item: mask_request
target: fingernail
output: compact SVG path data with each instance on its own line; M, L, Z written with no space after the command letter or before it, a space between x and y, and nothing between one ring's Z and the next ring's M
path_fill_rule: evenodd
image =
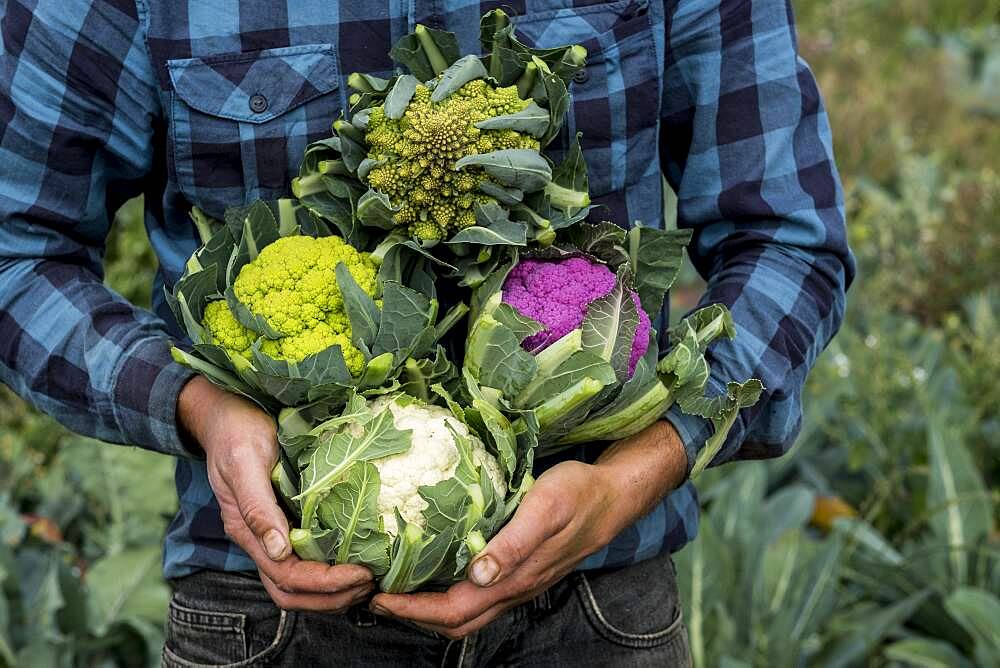
M470 572L470 579L476 584L483 587L488 586L494 582L499 575L500 569L496 561L487 556L478 559L472 564Z
M283 535L277 529L271 529L265 533L263 540L263 544L266 552L272 560L278 560L284 557L287 544Z

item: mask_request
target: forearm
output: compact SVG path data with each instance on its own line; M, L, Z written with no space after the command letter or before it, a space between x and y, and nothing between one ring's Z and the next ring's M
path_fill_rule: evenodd
M667 494L683 482L687 469L687 457L683 443L669 422L662 420L655 423L636 435L616 442L602 452L594 465L597 472L607 484L608 489L613 490L614 498L611 504L613 513L610 523L614 525L615 533L646 514Z
M172 361L163 323L150 313L133 306L102 284L95 273L75 263L8 258L0 261L0 340L10 345L0 345L0 379L27 400L75 432L112 442L130 444L170 454L188 454L176 430L176 395L192 373Z

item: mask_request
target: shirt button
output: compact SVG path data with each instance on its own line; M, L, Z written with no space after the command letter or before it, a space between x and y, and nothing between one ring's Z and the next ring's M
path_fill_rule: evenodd
M582 68L575 73L572 78L575 83L581 84L585 83L589 78L589 73L586 68Z
M262 95L258 93L253 95L249 99L249 108L255 113L263 113L268 107L268 100Z

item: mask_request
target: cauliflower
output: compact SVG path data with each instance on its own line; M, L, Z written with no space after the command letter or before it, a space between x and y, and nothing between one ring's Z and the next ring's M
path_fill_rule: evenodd
M579 327L584 321L591 303L609 294L616 285L616 275L605 265L580 256L561 260L523 259L509 273L503 286L503 302L512 306L519 312L544 326L543 330L524 339L522 345L528 351L539 352ZM632 375L638 362L648 350L651 322L634 290L630 290L630 296L639 314L639 323L634 334L627 372Z
M351 327L334 273L338 263L344 263L358 285L372 297L376 291L377 267L368 254L357 251L338 237L289 236L281 238L264 248L256 258L242 268L233 285L235 296L252 314L260 317L283 338L262 340L261 351L272 358L297 362L334 345L340 345L349 371L356 376L364 365L363 354L351 343ZM202 322L212 342L232 353L248 358L259 334L239 323L224 301L214 301L206 305Z
M490 179L480 167L472 166L457 170L454 163L466 156L508 149L540 149L540 142L530 135L507 129L479 129L476 124L487 119L516 113L528 107L529 101L520 99L516 86L496 88L479 78L466 84L441 102L432 102L430 88L419 84L401 119L388 118L382 106L371 108L365 138L369 146L369 157L378 163L363 180L373 189L386 194L397 211L394 216L397 224L406 227L410 234L422 240L441 240L476 223L474 204L496 201L492 197L478 192L479 183Z
M418 492L420 486L431 486L454 476L460 457L452 431L471 440L471 461L486 473L498 496L506 494L506 487L497 461L485 448L481 440L470 432L468 427L453 416L451 412L444 408L414 403L404 406L392 400L380 399L372 404L373 411L390 409L396 429L411 430L411 447L406 452L372 460L379 472L381 485L378 496L378 509L386 532L394 537L399 532L394 510L398 510L403 519L422 527L426 524L423 513L429 504Z
M449 398L449 409L427 404L406 393L396 393L368 401L358 394L351 395L342 413L311 429L294 432L297 419L284 415L279 440L285 447L305 448L297 456L299 477L281 482L286 473L271 474L288 502L298 509L299 526L290 532L291 545L302 559L363 564L379 578L383 591L410 591L428 582L452 582L460 578L465 566L507 519L533 481L527 468L523 468L515 482L512 469L505 468L494 455L502 439L506 448L506 465L525 453L512 450L517 439L509 422L501 416L483 433L494 449L489 451L478 433L465 422L466 412Z

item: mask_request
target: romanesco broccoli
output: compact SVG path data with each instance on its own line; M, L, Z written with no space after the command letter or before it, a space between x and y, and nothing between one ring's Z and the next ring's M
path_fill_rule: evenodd
M474 204L494 201L490 196L478 192L478 185L488 178L481 168L472 166L456 172L454 163L465 156L507 149L540 149L539 141L530 135L507 129L479 129L475 124L486 119L516 113L526 108L530 102L519 98L516 86L495 88L479 78L466 84L452 95L439 102L432 102L429 88L419 84L401 119L388 118L382 107L372 108L368 121L366 139L370 148L370 157L381 163L368 173L366 180L370 187L387 195L398 210L395 215L396 223L406 226L411 235L424 240L440 240L476 223Z
M275 359L299 361L334 345L340 345L348 368L355 375L361 371L364 361L362 354L351 342L351 329L334 273L338 263L344 263L360 287L369 295L375 295L377 268L367 253L359 252L337 237L290 236L282 238L264 248L257 258L243 267L233 285L236 297L252 313L261 317L284 337L274 340L265 338L261 344L261 351ZM240 323L232 314L224 301L214 301L206 306L203 321L213 343L248 358L258 334Z

